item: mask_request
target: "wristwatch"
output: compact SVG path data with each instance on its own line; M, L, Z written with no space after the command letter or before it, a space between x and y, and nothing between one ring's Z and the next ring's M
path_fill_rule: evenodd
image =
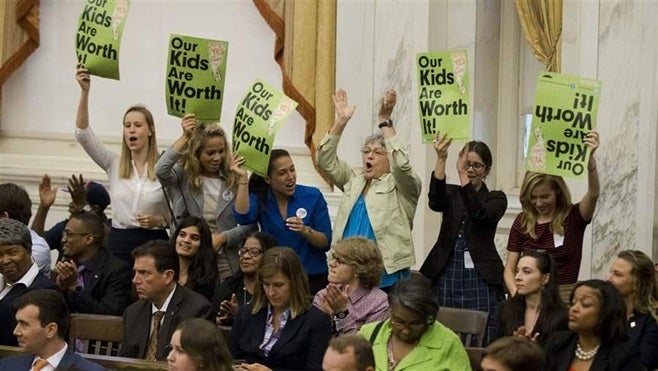
M392 127L393 125L393 121L390 119L388 119L378 124L378 128L388 127Z
M341 320L345 318L349 313L349 312L346 308L345 310L334 313L334 318L337 319Z

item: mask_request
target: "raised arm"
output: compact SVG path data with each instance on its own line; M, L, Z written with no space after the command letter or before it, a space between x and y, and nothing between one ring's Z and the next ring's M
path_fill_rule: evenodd
M90 77L89 73L87 69L82 67L78 67L76 73L76 79L81 88L81 93L77 112L76 121L76 127L80 129L86 129L89 125L89 117L88 106L90 86Z
M174 187L179 185L182 177L175 165L183 157L183 151L187 148L189 140L194 132L198 128L198 123L195 118L194 114L187 114L181 119L182 134L163 154L158 160L155 167L156 176L161 184L166 187Z
M57 187L51 187L51 180L47 174L42 177L42 181L39 185L39 193L40 203L32 223L31 228L39 235L43 237L44 235L44 228L46 219L49 209L54 203L56 198Z
M245 170L242 166L246 160L236 152L232 152L230 170L235 173L237 181L237 192L234 207L235 212L242 214L248 214L250 207L249 192L249 188L248 184L249 182L247 170Z
M591 152L588 165L588 185L587 190L579 205L579 210L584 220L591 220L595 211L596 203L600 193L600 186L597 168L597 164L594 155L600 144L598 132L593 131L588 134L584 140L586 144L590 147Z

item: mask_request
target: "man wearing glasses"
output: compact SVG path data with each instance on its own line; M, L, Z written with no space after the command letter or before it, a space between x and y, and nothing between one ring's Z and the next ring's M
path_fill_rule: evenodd
M57 275L55 280L62 287L71 312L113 315L121 315L129 303L130 293L131 269L126 263L110 254L102 247L105 231L105 227L102 221L97 215L90 213L83 213L72 216L67 222L62 234L62 244L64 260L57 263L55 269Z

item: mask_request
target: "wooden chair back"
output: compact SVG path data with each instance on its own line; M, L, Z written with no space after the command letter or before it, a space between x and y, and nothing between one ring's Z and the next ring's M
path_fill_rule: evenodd
M482 347L487 324L488 316L488 312L455 308L441 307L439 310L436 318L442 324L458 334L462 339L465 347Z
M484 348L480 347L465 347L466 351L468 355L471 366L472 371L480 371L481 369L481 363L482 357L484 353Z
M76 313L71 315L71 322L69 332L69 344L75 347L78 352L83 353L110 356L114 356L118 355L121 344L124 338L123 319L119 316L88 314Z

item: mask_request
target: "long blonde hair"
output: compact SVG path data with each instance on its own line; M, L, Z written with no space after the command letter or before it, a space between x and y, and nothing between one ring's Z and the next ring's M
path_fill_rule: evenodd
M572 207L571 198L568 188L562 177L534 172L526 172L521 188L520 197L523 212L521 222L526 234L534 239L538 238L535 232L535 225L537 221L537 212L531 201L531 194L535 187L541 184L546 184L555 192L556 200L555 208L550 226L550 230L555 233L564 235L564 221L570 212Z
M236 185L235 176L230 170L231 148L229 144L224 130L219 124L213 123L201 124L194 132L189 142L188 148L182 160L182 165L188 177L190 185L196 189L200 189L203 183L201 175L201 167L199 159L204 146L207 140L214 137L220 137L224 142L225 153L220 166L220 174L226 178L226 183L227 187L232 188Z
M150 180L156 180L155 169L155 165L159 157L153 116L149 110L143 106L137 105L129 108L127 110L124 114L123 121L125 122L126 115L131 112L139 112L143 114L151 134L148 136L147 149L147 175ZM122 178L127 179L132 176L132 154L126 142L124 134L122 136L122 142L119 169L119 176Z

